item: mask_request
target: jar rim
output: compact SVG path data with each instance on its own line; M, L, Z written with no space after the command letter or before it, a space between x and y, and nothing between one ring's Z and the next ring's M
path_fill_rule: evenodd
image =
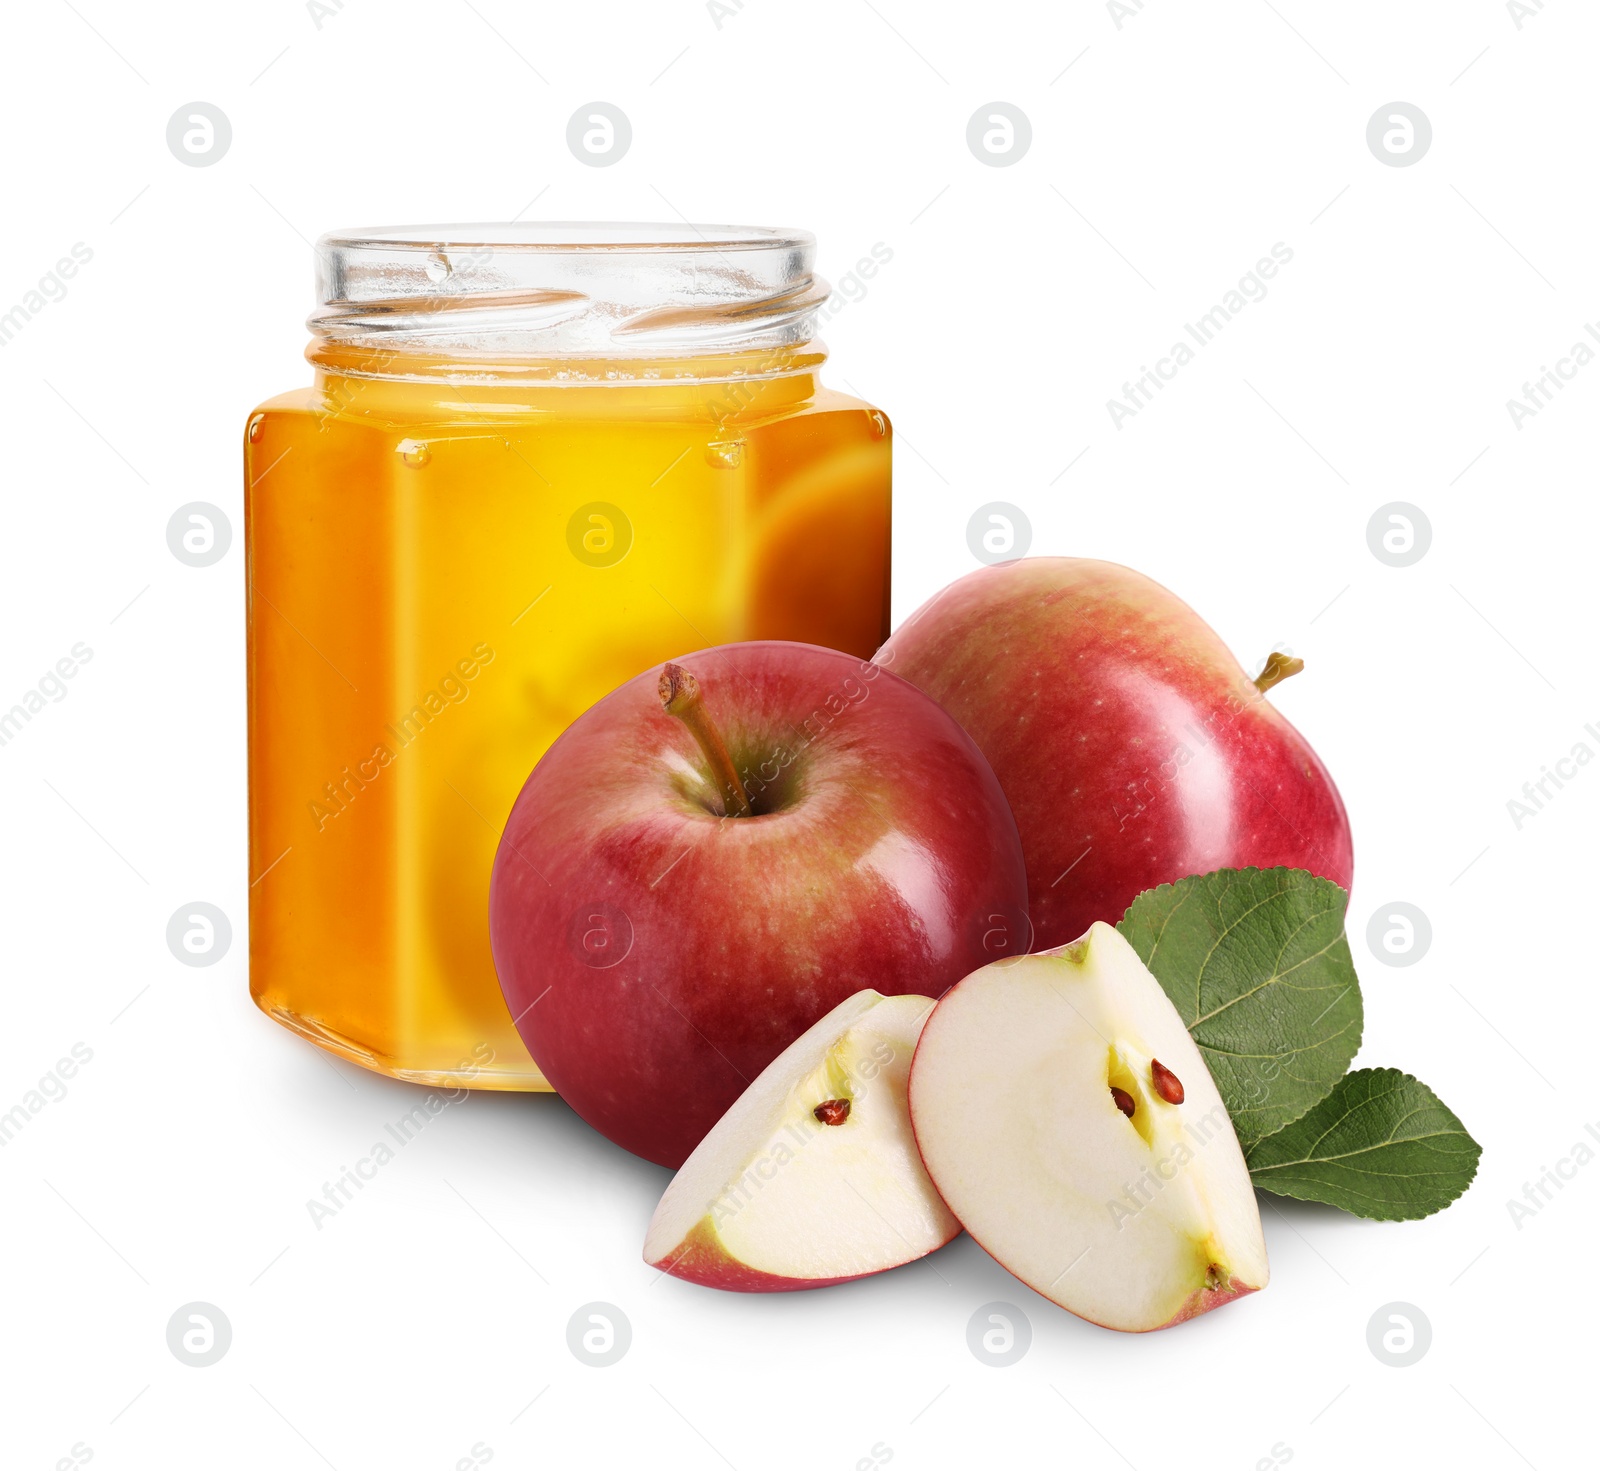
M362 249L431 251L485 246L492 249L554 253L569 251L610 251L676 253L717 250L815 249L815 235L805 230L723 224L605 221L508 221L343 228L326 232L317 241L317 251Z
M814 274L815 237L808 232L784 228L659 223L516 221L496 224L400 226L337 230L322 235L316 249L318 304L306 323L315 337L340 345L440 352L470 359L632 359L788 350L809 341L830 287Z

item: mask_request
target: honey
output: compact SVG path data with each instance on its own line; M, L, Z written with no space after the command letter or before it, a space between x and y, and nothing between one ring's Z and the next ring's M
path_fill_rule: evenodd
M314 386L265 402L249 417L245 439L250 765L251 991L265 1012L329 1050L390 1075L419 1082L515 1089L547 1087L521 1043L496 981L486 926L489 872L507 813L537 758L577 715L624 680L675 655L737 639L794 639L869 656L888 634L891 434L882 412L819 384L825 349L811 337L811 317L827 291L811 274L811 239L794 232L634 226L508 226L342 234L319 242L324 305L312 319Z

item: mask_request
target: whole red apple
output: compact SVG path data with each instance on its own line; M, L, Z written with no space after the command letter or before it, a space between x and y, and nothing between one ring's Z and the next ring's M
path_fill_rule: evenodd
M1222 867L1299 867L1349 887L1353 866L1347 814L1331 777L1306 741L1264 695L1274 682L1302 666L1276 657L1255 684L1213 630L1173 593L1131 569L1096 560L1040 557L986 567L955 582L913 614L874 657L943 703L985 752L1009 800L1023 840L1037 949L1072 941L1098 919L1115 923L1139 891Z
M579 1115L617 1144L658 1163L677 1168L752 1080L807 1027L861 989L935 996L983 963L1028 950L1027 896L1021 842L997 780L974 743L938 704L894 674L844 653L800 644L765 642L711 648L630 680L579 717L541 758L514 805L493 865L489 928L498 976L512 1016L538 1067Z

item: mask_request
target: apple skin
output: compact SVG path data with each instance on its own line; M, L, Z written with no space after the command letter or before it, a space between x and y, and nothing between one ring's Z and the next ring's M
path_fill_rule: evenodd
M1221 1306L1259 1291L1260 1287L1247 1284L1235 1275L1230 1280L1226 1288L1212 1290L1204 1289L1197 1291L1171 1319L1154 1329L1138 1330L1148 1332L1179 1325Z
M726 1291L765 1293L814 1289L858 1280L877 1273L867 1272L827 1278L807 1278L787 1277L765 1272L733 1259L723 1248L710 1221L705 1221L696 1226L686 1240L683 1249L664 1263L652 1263L666 1273L697 1284Z
M986 567L955 582L913 614L874 658L929 693L957 718L989 759L1011 804L1026 855L1036 949L1065 944L1098 919L1115 921L1145 889L1224 867L1301 867L1349 889L1353 859L1348 817L1332 778L1303 737L1257 688L1215 632L1175 595L1136 571L1099 560L1040 557Z
M986 962L1028 949L1027 893L1020 839L998 782L976 746L944 709L899 677L845 653L799 644L761 641L706 650L675 661L694 676L740 770L770 777L759 802L779 809L748 817L725 817L705 760L690 731L662 709L654 667L614 691L578 718L542 757L512 808L495 861L490 888L490 936L499 980L512 1017L541 1071L578 1115L623 1148L676 1169L752 1080L798 1036L841 1001L862 989L935 995Z

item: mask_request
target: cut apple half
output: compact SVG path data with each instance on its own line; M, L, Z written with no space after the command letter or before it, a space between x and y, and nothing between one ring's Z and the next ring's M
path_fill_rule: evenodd
M782 1291L816 1287L873 1274L914 1260L947 1244L961 1229L923 1169L912 1134L907 1107L907 1080L917 1039L935 1003L926 997L863 990L836 1006L772 1061L708 1133L671 1182L650 1223L643 1255L652 1266L691 1281L734 1291Z
M1118 930L1097 922L1081 939L1060 948L990 965L965 978L943 997L922 1031L909 1084L910 1111L923 1161L948 1206L979 1244L1023 1282L1075 1314L1112 1329L1143 1332L1184 1321L1266 1285L1268 1268L1255 1194L1228 1113L1186 1027L1163 990Z

